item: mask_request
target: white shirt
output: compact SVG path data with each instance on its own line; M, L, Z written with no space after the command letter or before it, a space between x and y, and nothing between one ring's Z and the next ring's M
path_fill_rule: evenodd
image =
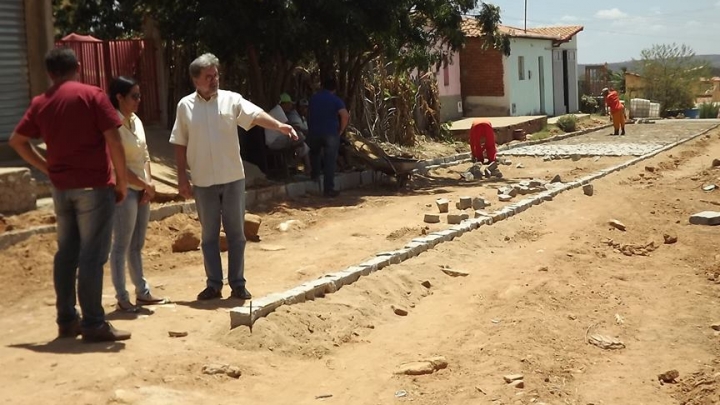
M287 137L286 135L276 130L269 129L265 128L265 139L266 145L270 146L277 139L283 137ZM282 107L278 104L267 113L277 120L282 123L287 123L288 119Z
M237 126L249 131L254 120L263 110L237 93L218 89L218 94L209 100L205 100L196 92L184 97L178 103L175 123L170 138L170 143L187 147L187 160L193 183L201 187L230 183L245 178L245 174L241 157Z
M137 115L133 113L129 118L124 117L122 113L118 110L118 114L122 122L122 125L119 130L123 147L125 152L127 168L141 179L148 181L145 171L145 164L150 161L143 124ZM133 189L138 190L143 189L134 185L128 185Z

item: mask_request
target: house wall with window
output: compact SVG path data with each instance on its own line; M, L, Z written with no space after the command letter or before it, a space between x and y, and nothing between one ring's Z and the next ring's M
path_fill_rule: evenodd
M463 116L463 109L461 91L459 54L455 53L450 59L447 64L441 65L440 69L436 72L436 79L441 106L440 117L441 122L456 120Z
M552 41L546 40L523 38L512 38L511 43L511 55L507 57L509 82L510 104L510 116L537 115L554 115L553 96Z

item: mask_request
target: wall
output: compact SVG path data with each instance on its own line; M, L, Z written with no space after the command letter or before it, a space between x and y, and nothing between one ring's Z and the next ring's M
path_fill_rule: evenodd
M540 88L539 65L538 57L543 57L544 103L544 114L553 115L554 109L551 41L525 38L512 38L511 43L511 55L507 58L508 62L506 71L509 79L510 111L510 116L537 115L542 115ZM524 80L519 80L519 56L525 56L524 69L525 75Z
M464 115L462 109L458 110L458 103L462 101L461 91L460 70L460 57L459 53L453 53L447 67L441 67L436 73L436 79L441 106L440 117L441 122L459 119ZM447 86L445 83L445 69L447 69L448 81Z
M509 93L505 91L507 87L505 78L506 65L504 56L498 51L494 49L483 49L483 40L479 38L467 38L466 46L460 51L460 77L462 97L465 116L507 116L509 112Z

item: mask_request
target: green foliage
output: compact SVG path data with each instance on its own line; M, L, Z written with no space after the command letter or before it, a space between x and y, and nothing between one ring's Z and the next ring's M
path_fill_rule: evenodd
M482 2L480 13L477 15L476 19L486 40L484 44L486 49L491 46L495 49L501 51L505 56L509 56L511 52L510 41L510 37L506 34L500 33L498 27L501 23L501 11L500 7L487 3Z
M720 110L720 103L705 102L699 105L699 118L703 119L704 118L717 118Z
M645 97L661 103L661 111L691 108L695 105L695 93L697 84L700 78L706 76L709 70L706 63L696 58L693 50L688 45L664 44L656 45L642 51L639 63L641 67L641 74L645 81Z
M592 114L597 112L599 105L597 99L590 95L582 95L580 101L580 111L587 114Z
M576 131L577 127L577 123L578 121L576 116L572 114L567 114L569 115L564 115L557 120L557 126L562 130L567 133Z
M76 0L72 1L62 0L52 0L56 39L59 39L73 32L83 35L91 35L100 39L114 39L131 37L137 34L141 29L141 11L140 6L143 0L118 0L114 1L100 0Z

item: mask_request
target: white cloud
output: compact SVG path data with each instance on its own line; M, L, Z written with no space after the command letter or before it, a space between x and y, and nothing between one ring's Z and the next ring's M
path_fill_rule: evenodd
M569 22L578 21L578 17L570 15L565 15L561 17L560 20L563 21Z
M628 15L617 8L605 10L599 10L594 16L599 19L611 20L615 20L622 19L628 17Z

